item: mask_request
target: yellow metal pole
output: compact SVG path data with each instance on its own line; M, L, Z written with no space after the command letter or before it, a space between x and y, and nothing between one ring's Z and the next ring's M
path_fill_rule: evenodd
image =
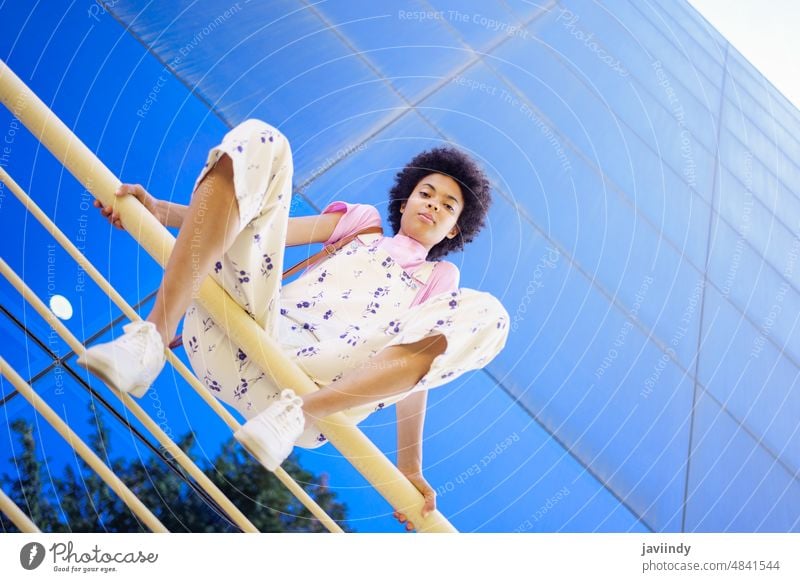
M177 461L220 506L244 532L255 532L259 531L222 492L139 406L131 397L120 399L155 437L165 450L169 451ZM0 179L25 206L28 211L40 222L95 282L131 320L139 320L138 314L97 270L92 264L44 213L1 166ZM15 273L11 282L46 321L51 325L76 353L82 353L84 347ZM234 432L241 426L234 418L200 383L192 373L172 352L168 351L167 356L170 362L201 397L223 420ZM282 468L275 472L277 477L330 532L343 533L341 528ZM118 391L112 390L118 397Z
M0 509L22 533L42 533L39 529L29 517L0 489Z
M0 100L104 206L115 205L125 228L154 259L164 267L174 244L174 237L133 197L116 198L113 194L121 183L114 175L19 78L4 62L0 59ZM456 531L440 512L434 511L424 519L420 513L424 500L419 492L370 440L340 412L319 422L319 427L332 443L394 508L406 514L417 526L418 531L435 532L451 532ZM270 373L278 385L291 387L302 395L318 389L298 366L283 355L279 345L212 279L207 277L199 289L198 300L233 342L249 349L248 354L265 373Z
M117 476L46 403L20 375L0 356L0 375L5 376L15 388L59 433L67 442L108 485L122 500L147 526L152 532L163 533L169 532L165 527L121 480ZM0 266L5 266L4 262L0 261Z

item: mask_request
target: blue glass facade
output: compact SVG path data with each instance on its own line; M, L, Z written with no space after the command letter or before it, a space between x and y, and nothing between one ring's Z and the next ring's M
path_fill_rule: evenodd
M452 141L483 162L494 184L495 201L486 230L463 253L448 257L462 269L461 286L489 291L502 300L513 320L507 348L488 367L431 393L425 440L425 475L439 491L439 507L461 531L800 531L800 345L796 328L800 314L800 113L684 0L527 2L307 3L284 0L273 2L114 2L106 11L94 6L53 10L0 7L2 57L124 181L141 183L158 196L185 203L205 153L231 125L254 116L278 126L292 142L295 162L295 214L313 214L335 199L371 203L386 214L387 192L398 169L420 150ZM133 304L145 298L158 284L160 270L129 238L110 229L82 204L82 189L2 110L0 132L14 141L2 163ZM330 484L350 505L351 525L361 531L393 529L390 509L329 445L299 457L308 469L330 472ZM7 192L0 200L0 226L22 245L3 245L3 257L44 298L48 297L48 236ZM1 280L3 356L31 379L52 363L52 355L14 327L15 317L46 344L49 330ZM76 317L66 324L87 339L120 314L58 249L55 287L76 305ZM196 397L165 373L158 383L159 407L176 433L194 428L210 448L228 436ZM384 410L364 422L363 430L393 457L395 413ZM46 392L55 404L70 390L83 395L87 387L70 381L60 393ZM12 396L6 419L24 412ZM55 385L55 371L36 382ZM291 248L287 263L301 255Z

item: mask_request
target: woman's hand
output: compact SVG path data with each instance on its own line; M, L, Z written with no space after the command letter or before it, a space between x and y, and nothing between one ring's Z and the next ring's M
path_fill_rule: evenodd
M401 471L418 490L424 496L424 504L421 513L423 518L436 509L436 492L422 475L421 471L403 471L401 468ZM415 530L412 522L408 520L404 513L395 511L393 515L401 524L405 522L407 531Z
M133 196L142 203L145 208L159 220L163 224L160 214L160 201L149 193L139 184L121 184L114 195L119 197L129 195ZM111 224L124 231L118 212L114 211L111 205L104 207L99 200L94 200L94 206L100 209L101 214L108 219Z

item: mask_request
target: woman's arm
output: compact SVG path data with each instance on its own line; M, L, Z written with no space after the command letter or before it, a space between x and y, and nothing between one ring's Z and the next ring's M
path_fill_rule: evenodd
M395 404L397 417L397 445L398 449L397 458L398 469L406 475L421 472L422 468L422 441L427 399L427 390L413 393Z
M436 492L422 475L422 439L427 400L427 390L413 393L404 399L396 403L398 444L397 464L398 468L423 496L424 502L421 512L423 518L436 509ZM414 529L414 524L408 520L404 513L395 510L394 515L401 523L405 523L407 531Z
M338 212L319 215L299 217L290 217L288 221L286 246L294 246L328 241L344 212ZM153 213L164 226L180 228L184 220L188 206L161 200L157 200Z
M159 221L166 227L174 227L181 228L185 217L188 210L188 206L170 202L163 200L158 200L155 211L153 213Z
M159 222L166 226L181 226L188 207L160 200L151 195L139 184L121 184L115 192L116 197L130 195L136 198L145 208L149 212L154 215ZM113 209L113 204L104 207L100 200L94 200L94 206L100 209L101 214L113 225L119 229L123 229L119 215Z
M288 221L286 246L295 246L327 241L333 233L344 212L299 217L290 217ZM154 214L165 227L179 227L180 229L189 206L159 200L157 208Z
M345 212L333 212L324 214L299 217L290 217L288 222L286 246L295 246L307 244L325 242L329 240L344 213Z
M294 246L328 241L345 212L333 212L317 215L298 217L290 217L288 221L286 246ZM138 199L150 213L154 215L160 223L166 227L182 227L189 206L155 198L139 184L122 184L115 193L116 196L132 195ZM112 212L112 206L104 207L97 199L94 204L108 220L119 228L122 228L118 215Z

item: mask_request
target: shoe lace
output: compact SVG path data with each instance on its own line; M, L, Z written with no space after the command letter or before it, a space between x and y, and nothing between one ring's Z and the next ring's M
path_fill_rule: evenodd
M278 413L277 418L283 420L290 418L290 416L296 419L302 419L302 407L303 403L302 398L298 396L292 391L286 388L281 394L281 398L287 402L285 407Z
M149 345L145 329L140 329L129 336L129 341L140 355L139 360L139 364L143 365L144 364Z

